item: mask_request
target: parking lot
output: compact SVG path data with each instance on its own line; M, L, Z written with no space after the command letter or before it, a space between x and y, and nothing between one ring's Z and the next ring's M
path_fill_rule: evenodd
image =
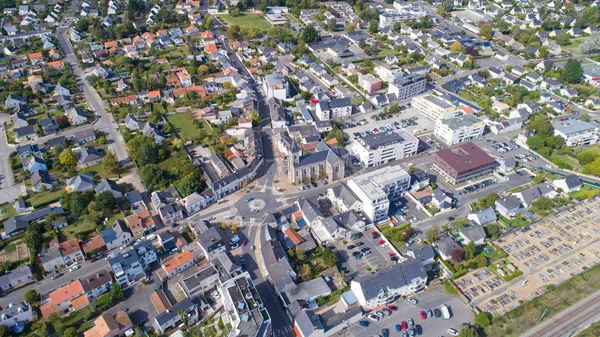
M354 278L369 272L371 270L379 269L392 264L391 256L392 250L387 246L382 246L377 243L384 238L380 236L374 239L370 232L366 230L360 237L355 240L349 240L345 245L340 241L335 241L334 244L338 258L341 264L341 270L347 270L345 274ZM371 252L355 260L353 253L358 252L364 252L367 251Z
M419 301L415 306L402 299L392 304L398 307L397 311L381 319L375 324L371 324L367 327L356 324L339 333L340 336L364 337L378 335L382 336L382 329L389 329L390 336L396 337L401 336L401 332L397 332L395 328L396 324L401 324L402 321L406 321L410 318L414 319L415 324L421 325L423 332L422 336L429 336L433 337L442 336L449 336L446 329L451 328L459 330L464 322L473 323L472 311L460 298L451 296L444 294L442 288L437 288L428 290L414 296ZM442 318L429 318L422 320L419 316L420 310L435 309L439 309L441 304L445 304L450 307L450 312L453 314L449 320Z
M397 128L402 127L412 135L417 128L421 132L433 131L435 124L433 121L429 120L415 110L407 106L405 109L400 111L400 113L390 115L389 119L384 118L378 121L371 118L371 116L380 114L383 110L376 110L376 112L363 114L363 113L354 114L351 118L346 120L346 125L350 125L354 124L354 127L345 128L344 130L352 140L355 138L354 133L373 133L375 128L379 132L384 131L395 123ZM367 120L366 124L361 125L358 123L362 120ZM413 123L410 122L411 119Z

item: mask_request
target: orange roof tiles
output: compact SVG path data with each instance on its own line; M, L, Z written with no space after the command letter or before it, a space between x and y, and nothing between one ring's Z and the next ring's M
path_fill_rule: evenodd
M112 333L119 328L118 325L112 315L107 313L104 313L98 317L94 322L94 327L84 332L84 337L105 337Z
M331 138L330 140L326 140L325 143L331 147L334 147L338 145L337 139L335 138Z
M302 237L293 229L292 228L288 228L284 230L284 232L290 239L295 245L297 245L304 241Z
M43 56L41 52L36 52L28 54L28 58L31 60L32 59L43 58Z
M180 266L185 264L193 259L193 255L189 251L180 252L177 256L162 263L163 269L168 273L174 270Z
M52 315L57 313L56 307L50 302L49 302L41 306L40 307L40 311L45 320L49 320Z
M217 51L217 47L216 44L210 44L206 46L205 45L204 50L206 52L215 52Z
M148 97L160 97L161 94L159 90L154 90L156 91L152 91L148 92Z
M60 68L64 67L64 63L61 61L52 61L54 62L49 62L48 65L49 67L56 68Z
M97 235L87 240L83 241L82 246L84 253L89 253L96 250L100 250L104 246L104 242L101 235Z
M59 245L60 250L63 256L67 256L72 254L76 252L80 252L81 250L80 248L78 239L75 238L64 242Z
M74 310L78 310L90 304L86 294L83 294L78 297L72 300L71 302L71 306L73 309Z
M150 299L158 313L160 314L164 312L168 309L172 307L171 306L166 296L162 290L158 291L154 291L150 296Z
M202 35L205 37L213 37L213 33L210 31L206 30L202 32Z
M294 213L292 214L294 215L292 215L294 219L298 219L303 218L303 214L302 211L298 211Z
M80 281L78 280L66 285L54 291L49 294L50 301L55 305L56 305L79 295L80 294L84 294L84 290Z
M111 41L108 41L104 43L105 48L108 48L117 46L117 41L113 41L115 40Z

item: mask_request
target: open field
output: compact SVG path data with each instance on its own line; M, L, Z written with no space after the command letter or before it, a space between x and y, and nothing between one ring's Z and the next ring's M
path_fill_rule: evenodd
M239 16L235 17L228 14L216 15L219 19L225 21L229 26L234 25L238 25L241 27L251 27L256 28L260 30L265 31L269 30L271 27L264 19L263 15L259 14L248 14L244 13Z
M172 114L167 116L167 120L173 127L177 133L179 137L185 142L189 141L201 135L201 130L194 123L194 119L190 113L179 113L177 114ZM200 120L205 124L205 128L209 128L209 127L204 120Z

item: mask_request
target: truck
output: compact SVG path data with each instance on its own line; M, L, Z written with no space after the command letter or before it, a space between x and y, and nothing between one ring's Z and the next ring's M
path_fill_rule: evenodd
M448 306L444 304L443 303L440 307L444 318L447 320L451 318L451 315L450 310Z

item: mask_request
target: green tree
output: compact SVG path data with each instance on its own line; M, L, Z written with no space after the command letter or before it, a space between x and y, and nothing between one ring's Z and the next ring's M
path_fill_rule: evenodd
M481 198L477 201L477 205L481 208L493 208L496 200L500 198L500 196L496 193L491 193L485 197Z
M296 248L296 257L297 257L299 261L304 261L306 258L306 254L304 250L300 248Z
M118 172L119 164L119 163L117 159L114 154L110 151L106 151L106 153L103 159L103 165L104 167L109 173L114 174Z
M577 159L581 165L585 166L593 162L595 159L600 157L600 149L596 147L592 147L581 151L578 155L577 153Z
M76 166L77 162L78 162L76 154L70 149L72 148L68 148L64 150L59 154L59 160L61 164L69 167L73 167Z
M438 228L434 226L430 228L426 235L426 239L430 244L440 239L440 232Z
M114 210L116 204L115 199L111 191L104 191L97 195L96 199L96 203L99 209L100 210L105 213L108 213Z
M307 25L303 30L301 36L302 40L306 43L312 43L316 42L320 40L320 37L318 32L314 27L313 25Z
M501 233L500 228L497 224L493 223L485 226L484 227L486 234L491 240L493 240L497 239L500 235Z
M62 334L63 337L77 337L78 335L77 331L76 329L72 327L67 327Z
M539 215L544 215L548 212L552 210L553 204L551 200L549 198L545 197L539 197L533 202L531 207L534 212Z
M479 335L475 329L470 327L463 327L460 331L458 335L458 337L479 337Z
M325 248L324 247L322 256L323 262L326 268L330 268L335 266L337 263L337 257L333 251L329 248Z
M36 290L33 289L27 290L24 295L24 299L32 305L37 305L40 300L40 297Z
M585 113L580 116L580 120L586 122L590 122L591 118L589 114L587 113Z
M483 312L481 312L475 316L475 324L480 327L483 328L484 328L490 325L490 319L487 313Z
M581 64L578 60L574 59L568 59L564 67L561 72L561 79L567 82L572 83L580 83L583 72L583 68Z
M262 122L262 120L258 111L256 110L252 110L251 113L252 122L252 126L255 128L259 128Z
M121 286L117 283L113 283L111 287L110 294L111 301L114 305L115 304L123 300L124 298L123 290Z
M176 184L177 189L182 196L187 196L195 192L202 192L206 187L204 182L200 178L199 173L191 173L191 174L177 181Z
M368 27L368 32L372 34L376 33L378 30L378 21L376 20L371 20Z
M475 258L476 250L476 248L473 242L473 240L463 247L463 252L465 260L470 260L474 258Z
M450 50L454 53L460 53L462 51L463 47L461 43L457 41L450 46Z
M61 216L57 213L50 213L46 218L44 222L46 231L52 231L53 227L52 226L52 222L59 218Z
M9 329L5 326L4 325L0 325L0 337L7 337L11 336L10 333Z
M479 31L479 35L489 40L493 39L492 38L493 32L493 27L491 23L489 24L483 24L479 27L480 33Z
M389 112L390 114L394 114L399 112L399 107L398 103L394 103L392 104L391 104L389 108Z
M299 270L299 277L303 280L310 280L312 277L312 270L311 266L307 263L308 264L304 264L300 265Z
M527 140L527 145L534 151L539 149L545 146L545 141L544 137L535 135L534 136L530 136Z

